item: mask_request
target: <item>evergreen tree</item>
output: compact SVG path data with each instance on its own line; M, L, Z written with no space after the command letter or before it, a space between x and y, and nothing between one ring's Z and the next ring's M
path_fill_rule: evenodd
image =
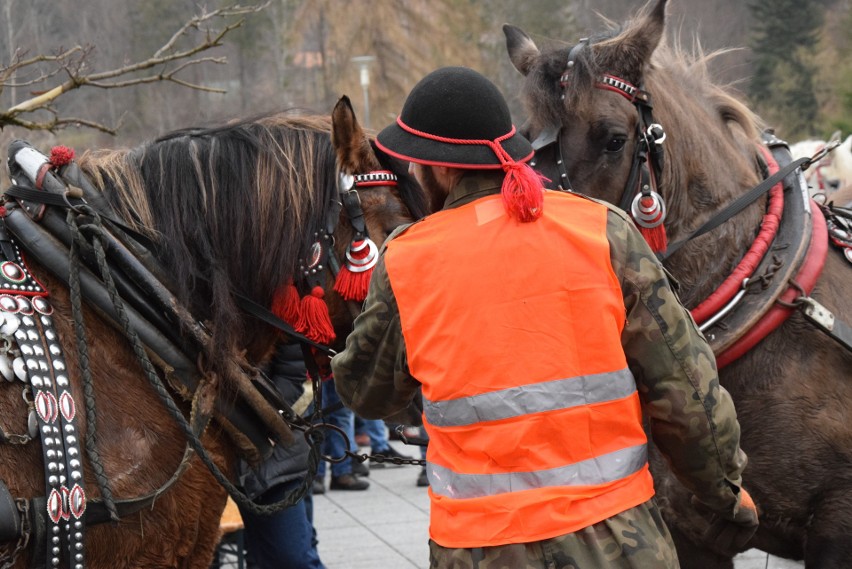
M754 54L753 71L749 94L757 111L785 137L791 139L808 135L817 121L818 105L814 89L815 65L815 54L824 17L824 8L820 0L779 0L769 3L758 0L749 3L754 25L751 46Z

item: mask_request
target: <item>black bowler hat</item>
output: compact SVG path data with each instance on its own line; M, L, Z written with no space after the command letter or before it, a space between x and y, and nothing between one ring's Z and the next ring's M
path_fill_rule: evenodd
M533 149L528 140L515 131L505 99L495 85L480 73L466 67L445 67L428 74L411 91L396 122L379 132L376 143L386 152L402 159L421 164L476 169L500 169L509 164L528 161L533 155Z

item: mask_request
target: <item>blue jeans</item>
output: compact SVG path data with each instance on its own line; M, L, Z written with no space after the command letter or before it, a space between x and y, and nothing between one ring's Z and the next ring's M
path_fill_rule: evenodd
M349 450L357 452L357 446L354 441L355 437L354 430L354 413L344 406L324 417L324 421L341 429L347 435L350 445ZM335 431L327 429L323 431L325 437L321 454L335 458L343 456L347 450L344 439ZM323 408L336 404L341 401L335 389L333 380L321 381L322 399ZM352 472L352 457L348 457L340 463L331 463L331 473L334 478ZM317 477L324 477L326 469L326 461L320 460L317 470Z
M371 453L375 454L384 452L388 450L390 446L387 434L386 426L383 420L375 420L361 419L363 426L363 432L368 435L370 441Z
M292 569L326 569L318 557L316 532L312 522L312 496L309 491L303 500L290 507L271 515L256 515L240 509L244 525L244 537L249 569L274 569L285 567ZM286 494L291 492L303 482L298 479L274 486L255 501L260 504L271 504L283 500Z

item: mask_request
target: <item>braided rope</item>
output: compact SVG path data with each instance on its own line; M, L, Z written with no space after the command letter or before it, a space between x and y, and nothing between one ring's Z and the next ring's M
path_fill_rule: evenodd
M111 299L124 335L131 343L133 351L148 380L160 399L183 432L190 445L216 480L238 505L257 515L266 515L278 512L292 506L304 497L311 487L319 459L319 452L315 447L316 442L309 438L309 476L303 480L303 484L278 502L267 505L257 504L230 482L215 463L183 414L159 377L130 321L122 299L115 285L103 246L104 235L103 222L98 212L86 205L76 206L76 212L90 215L93 221L83 227L91 236L102 278ZM79 267L79 257L75 256L72 269ZM79 282L77 282L77 300L79 304ZM71 227L76 229L76 223L70 223ZM89 399L87 393L87 413ZM74 214L70 211L69 218Z
M88 457L94 471L98 487L111 520L116 522L120 519L118 515L108 478L106 476L97 446L97 427L95 397L87 347L87 338L83 315L79 273L80 263L79 249L80 245L85 243L76 222L74 212L70 209L67 216L67 222L71 230L73 237L70 248L69 258L70 262L69 285L79 364L83 381L87 426L85 441Z
M490 147L500 161L504 169L515 162L512 158L500 143L510 138L515 134L516 130L514 124L508 133L492 140L484 139L461 139L446 137L435 135L416 129L405 124L402 120L400 115L396 122L402 129L416 136L445 143L464 145L482 145Z

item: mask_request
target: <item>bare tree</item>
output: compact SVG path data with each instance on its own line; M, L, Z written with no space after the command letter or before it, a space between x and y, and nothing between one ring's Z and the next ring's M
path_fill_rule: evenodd
M208 12L204 10L187 21L161 46L145 59L101 71L90 70L89 63L94 46L79 45L50 54L39 54L32 56L18 49L13 52L8 63L0 66L0 95L5 90L27 90L32 96L6 109L0 109L0 130L8 126L17 126L33 131L39 130L52 132L70 125L86 127L112 134L116 133L120 124L109 126L100 121L79 117L64 116L56 107L55 102L67 92L81 88L118 89L151 83L168 82L197 91L220 92L224 91L184 79L182 72L199 65L227 63L225 58L202 55L207 51L223 45L223 37L243 24L245 15L259 12L268 6L269 2L259 5L233 5Z

